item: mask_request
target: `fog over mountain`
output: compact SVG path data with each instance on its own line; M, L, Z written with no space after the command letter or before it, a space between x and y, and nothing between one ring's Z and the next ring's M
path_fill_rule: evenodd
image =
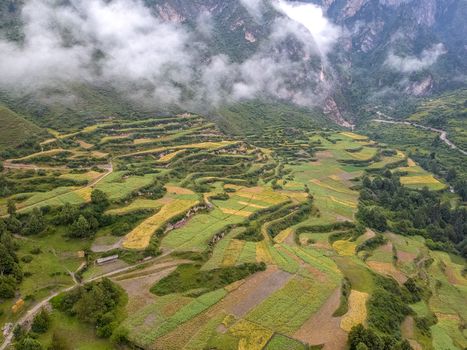
M99 0L79 0L64 4L46 0L34 0L24 4L20 17L23 27L20 41L1 40L0 74L4 77L0 84L4 87L22 92L69 83L109 84L139 99L152 100L156 103L179 104L188 107L197 103L216 105L242 99L254 98L261 94L294 101L299 104L312 105L319 101L320 94L330 88L323 83L318 92L313 90L314 84L320 77L309 68L313 56L326 62L326 56L336 43L340 33L339 28L325 18L320 8L312 4L292 4L282 1L272 3L278 15L272 22L270 32L255 52L240 61L234 61L226 54L219 52L210 52L205 39L209 39L214 29L209 11L200 12L193 27L161 19L151 8L139 1L121 0L106 2ZM293 58L283 47L293 40L301 49L301 59ZM262 14L262 3L242 2L247 11L255 13L259 19Z
M66 1L42 0L20 1L10 0L1 8L2 30L0 65L0 88L21 95L39 92L50 87L66 92L71 84L86 84L111 87L136 101L151 105L175 105L185 109L209 108L260 97L288 101L299 105L320 107L339 120L343 114L352 120L363 105L383 101L390 105L401 97L422 96L448 88L465 85L465 63L461 58L465 51L465 24L453 27L466 11L465 3L459 0L401 1L328 1L302 2L279 0L184 1L137 0L78 0ZM358 101L353 97L359 93Z

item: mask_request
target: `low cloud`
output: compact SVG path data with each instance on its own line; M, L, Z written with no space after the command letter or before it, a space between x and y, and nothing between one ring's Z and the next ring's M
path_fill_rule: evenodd
M439 57L447 52L443 44L441 43L435 45L428 49L423 50L419 57L413 56L408 55L403 57L390 52L387 59L386 58L385 64L394 70L404 73L409 73L419 71L431 66L436 63Z
M296 23L298 23L304 27L311 35L314 40L315 48L324 56L328 54L335 44L341 33L340 29L329 21L324 15L322 8L314 4L308 3L296 2L290 3L283 0L278 0L274 5Z
M258 19L262 17L263 12L264 8L265 5L264 0L239 0L240 2L247 10L252 16Z
M212 29L212 22L209 13L201 13L194 33L181 24L168 22L154 16L152 11L139 0L72 0L69 6L55 0L30 0L24 6L22 12L24 39L21 43L0 39L0 86L10 91L31 92L44 88L78 82L109 85L133 98L156 104L176 104L185 108L194 108L201 105L216 106L237 100L254 98L263 95L286 99L299 104L308 105L317 103L320 94L312 85L318 79L307 62L310 56L315 55L323 58L332 48L339 34L338 29L327 20L317 6L309 4L290 4L282 0L273 4L287 16L277 18L270 35L260 46L257 52L242 62L233 62L225 55L208 55L206 46L200 38L208 38ZM287 44L290 36L302 44L303 56L299 60L291 58L286 51L277 48ZM251 11L261 13L264 1L240 0ZM322 92L329 87L321 87Z

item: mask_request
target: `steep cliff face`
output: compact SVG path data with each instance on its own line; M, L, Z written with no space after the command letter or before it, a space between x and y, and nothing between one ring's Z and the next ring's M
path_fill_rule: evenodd
M322 7L328 19L342 28L342 34L324 69L318 64L311 71L318 76L318 83L332 85L332 95L322 101L324 109L336 118L357 116L363 105L382 102L396 108L401 99L408 100L467 85L465 73L467 69L467 27L467 2L460 0L307 0ZM208 38L210 48L226 54L234 60L241 60L257 51L273 29L274 18L282 16L268 1L263 1L261 18L254 15L239 1L206 0L202 1L182 0L149 0L161 17L168 20L194 24L205 13L209 14L215 28L213 37ZM287 51L289 56L299 60L305 57L298 44L290 43L274 50ZM339 100L334 109L334 104L328 101Z

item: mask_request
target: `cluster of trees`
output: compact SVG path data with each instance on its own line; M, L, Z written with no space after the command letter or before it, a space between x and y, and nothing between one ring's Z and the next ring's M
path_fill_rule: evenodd
M27 330L21 326L17 326L13 331L14 337L14 346L16 350L42 350L45 348L43 346L37 339L40 334L46 333L49 329L51 321L50 315L47 310L42 309L34 318L31 324L30 332L25 331ZM56 343L52 342L51 346L47 348L50 350L61 350L65 348L61 347L55 347Z
M408 350L412 349L409 343L401 338L400 327L401 323L407 315L413 314L413 311L409 308L408 304L414 303L420 301L423 295L423 289L419 287L415 280L409 279L405 284L401 286L393 279L374 274L373 276L375 289L368 303L368 328L365 328L361 325L354 326L349 334L348 342L351 350Z
M296 224L308 218L312 210L313 206L313 197L309 196L308 200L300 205L291 213L283 217L268 225L267 230L268 234L272 237L274 237L278 234L283 230Z
M119 323L119 310L123 307L126 300L123 290L108 279L103 279L102 281L89 283L79 287L71 291L58 296L51 301L54 307L72 317L76 317L81 321L95 326L96 334L100 337L109 338Z
M399 340L392 337L386 336L381 336L371 329L367 329L360 324L353 327L349 333L348 342L350 346L350 350L412 350L412 348L407 340Z
M156 283L149 291L157 295L165 295L173 293L181 293L193 290L197 293L203 293L215 290L221 288L234 282L243 279L256 272L266 270L266 265L263 262L259 263L246 263L236 266L213 269L208 271L201 270L201 264L186 264L178 266L176 270Z
M82 208L66 203L54 217L53 222L57 225L65 225L69 227L67 235L73 238L86 238L91 236L96 232L99 227L109 224L109 218L104 215L104 211L109 205L109 201L106 194L100 190L94 189L91 194L91 203L83 208Z
M454 244L463 255L467 257L467 209L463 206L452 209L450 203L442 201L441 194L427 189L419 190L413 190L402 186L399 180L399 175L386 171L383 176L377 176L373 180L368 177L363 178L362 188L360 192L360 201L357 218L369 227L382 231L389 229L397 233L409 235L419 234L436 242L444 249L453 249Z
M18 248L18 247L7 227L6 223L0 218L0 299L9 298L14 298L17 286L22 281L23 275L18 258L15 252Z

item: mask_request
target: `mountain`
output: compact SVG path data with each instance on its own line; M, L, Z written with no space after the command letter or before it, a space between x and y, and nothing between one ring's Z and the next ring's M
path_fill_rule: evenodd
M138 2L117 0L108 3L95 0L66 1L59 7L45 1L28 2L9 0L0 4L0 27L4 57L0 98L12 108L16 108L14 101L28 101L28 105L40 105L23 114L38 116L41 109L51 110L58 99L66 111L79 116L83 110L74 101L90 99L83 91L92 90L95 98L107 106L96 110L97 114L106 113L114 102L125 99L130 107L145 105L144 110L163 111L188 110L211 114L221 109L250 100L259 100L290 103L311 109L310 118L319 110L333 122L347 127L365 120L378 109L395 117L413 112L421 99L466 86L467 4L464 0L318 0L300 2L295 1L239 0L145 0L144 5ZM104 28L110 28L105 18L112 18L116 25L110 36ZM36 61L32 68L21 59L26 57ZM43 48L39 54L33 42L43 42ZM100 17L93 17L92 8L99 10ZM126 18L124 13L131 13L126 23L117 22ZM117 98L109 100L109 91Z
M337 117L340 111L351 119L358 119L358 114L368 106L383 103L395 113L402 111L406 104L413 104L418 97L434 95L444 91L466 86L467 64L465 60L467 44L466 28L467 2L458 0L381 0L377 1L363 0L317 0L308 2L318 4L330 20L342 29L341 35L329 57L324 74L334 87L329 95L335 103L326 101L323 108ZM147 1L163 19L192 25L202 13L207 12L214 18L215 33L209 46L235 60L243 59L260 48L274 28L274 20L283 15L268 3L260 1L250 1L262 7L262 16L258 19L239 2L232 1L226 2L216 0L196 2L179 0L175 1ZM288 45L286 53L291 57L300 56L299 47Z

